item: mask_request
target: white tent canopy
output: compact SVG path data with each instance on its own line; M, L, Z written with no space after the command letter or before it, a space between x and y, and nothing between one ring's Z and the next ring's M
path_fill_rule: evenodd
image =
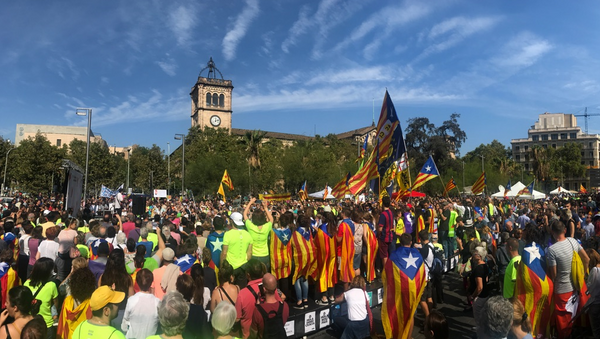
M323 190L309 194L308 196L314 198L320 199L324 199L324 191L325 191L323 188ZM334 198L336 197L331 194L332 188L328 186L327 185L328 194L326 198L325 196L325 199L336 199Z
M512 186L510 191L505 196L511 198L517 197L519 191L520 191L527 186L519 181ZM542 199L546 197L544 193L534 190L532 195L522 195L518 196L518 199ZM499 184L498 190L499 188L499 193L492 194L492 197L500 198L504 198L505 187Z
M574 192L567 190L560 186L554 190L548 193L551 195L557 195L561 194L574 195Z

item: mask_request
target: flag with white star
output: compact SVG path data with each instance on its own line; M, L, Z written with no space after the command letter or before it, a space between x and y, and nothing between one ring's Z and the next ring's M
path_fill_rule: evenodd
M428 181L435 178L435 177L440 176L432 156L429 156L428 160L426 161L418 175L413 183L412 190L414 190L418 188Z
M289 277L291 273L292 249L290 241L292 236L291 230L286 228L287 229L274 229L271 231L269 247L271 267L271 272L277 279L281 279Z
M0 304L2 308L6 308L6 303L8 295L8 291L14 287L19 286L21 282L15 270L8 264L4 262L0 262L0 270L1 304Z
M196 257L193 256L189 254L186 254L175 261L175 265L179 266L180 269L182 273L186 274L190 274L191 269L194 264L198 263Z
M422 257L416 248L400 247L392 252L385 265L382 278L384 289L383 301L381 315L386 338L410 338L410 320L414 315L426 285L426 276L425 267Z
M524 306L532 325L532 329L531 333L542 334L544 338L549 336L549 329L547 325L550 323L550 317L553 307L551 303L551 297L553 294L553 283L546 274L545 269L545 255L543 249L533 241L530 245L525 247L523 251L521 261L517 269L517 282L515 288L515 294Z
M214 269L220 267L220 259L222 248L224 232L222 233L213 232L207 237L206 246L211 252L212 261L208 266Z

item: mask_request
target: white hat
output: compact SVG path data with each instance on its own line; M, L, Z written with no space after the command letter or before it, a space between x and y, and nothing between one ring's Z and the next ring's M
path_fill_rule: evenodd
M237 212L233 212L230 217L233 222L236 226L240 227L244 226L243 217L241 213Z

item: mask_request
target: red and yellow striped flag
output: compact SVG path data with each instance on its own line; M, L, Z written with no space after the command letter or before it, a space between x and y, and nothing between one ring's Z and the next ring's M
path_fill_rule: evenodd
M2 274L0 279L1 293L1 307L6 309L6 304L8 296L8 291L13 287L21 285L20 277L19 279L16 271L6 263L2 262L0 265L2 269Z
M234 187L231 178L228 174L227 170L225 170L221 182L227 186L229 190L230 191L234 190Z
M333 187L331 194L336 197L337 200L341 199L347 194L351 193L348 188L348 183L351 177L350 171L346 177L345 177Z
M486 177L485 172L482 172L482 173L475 183L473 185L471 189L472 193L472 194L477 195L483 192L483 191L486 186Z
M400 247L392 252L385 265L382 277L383 287L383 302L381 312L383 326L386 338L397 338L406 339L411 337L412 333L409 333L414 316L426 284L426 273L422 258L418 250L414 248Z
M378 243L375 234L367 224L363 224L363 228L366 241L367 256L366 269L366 279L369 284L375 279L375 262L378 249Z
M342 221L338 227L338 230L341 230L342 238L340 243L335 246L341 246L341 253L340 276L338 277L339 281L346 282L351 282L355 275L355 272L353 268L353 260L355 251L354 242L354 237L352 231L350 227L346 222Z
M298 278L302 276L306 278L313 275L316 269L315 261L315 257L313 245L310 241L308 241L297 231L292 233L291 244L292 242L293 257L295 269L293 275L292 281L295 282Z
M292 249L290 241L292 232L288 229L273 229L271 232L269 248L271 268L271 272L277 279L281 279L289 277L291 273L292 253Z
M446 184L444 192L444 195L448 194L448 192L457 187L455 182L453 178L451 178L447 184Z
M291 200L291 193L283 193L281 194L259 194L259 200L272 201L284 201Z
M332 288L337 282L335 263L336 256L335 247L335 239L326 234L323 230L319 229L318 230L314 239L317 265L317 276L320 292L326 292L328 288Z
M584 186L581 184L580 183L580 188L579 192L582 194L586 194L588 193Z
M369 158L365 163L363 167L353 176L352 176L348 182L348 186L351 193L355 195L364 189L369 181L379 176L378 166L379 150L379 142L372 152Z

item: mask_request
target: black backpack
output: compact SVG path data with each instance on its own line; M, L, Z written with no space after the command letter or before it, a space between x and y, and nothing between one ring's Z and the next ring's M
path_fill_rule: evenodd
M267 313L261 304L257 304L256 308L262 316L263 320L263 332L262 339L268 339L272 338L275 339L286 338L287 336L284 326L282 316L284 307L283 302L279 302L279 306L277 312L271 311ZM275 317L269 317L269 314L275 314Z

